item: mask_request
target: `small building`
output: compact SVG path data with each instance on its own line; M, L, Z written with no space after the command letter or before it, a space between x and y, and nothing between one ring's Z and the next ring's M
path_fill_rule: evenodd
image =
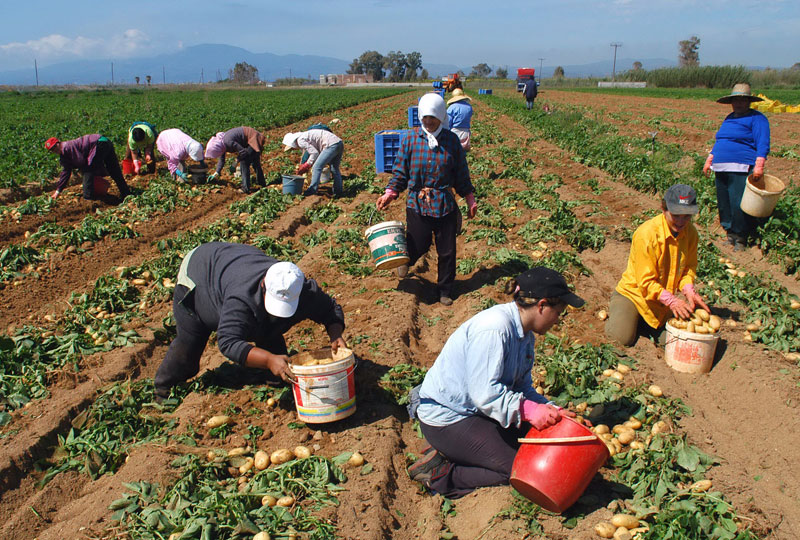
M357 84L372 83L374 80L372 74L331 74L323 75L319 75L319 80L321 85L338 85L340 86L350 84Z

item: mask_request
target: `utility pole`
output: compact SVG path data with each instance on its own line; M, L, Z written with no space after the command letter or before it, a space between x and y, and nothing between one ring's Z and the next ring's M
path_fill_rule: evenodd
M112 87L114 84L114 65L112 61L111 63L111 81Z
M202 67L201 69L201 84L205 83L204 82L204 71Z
M37 88L39 86L38 69L38 65L36 59L35 60L35 68L36 84Z
M162 65L162 80L163 84L166 84L165 79L165 66Z
M541 82L541 76L542 66L544 58L539 58L540 62L539 79L539 85Z
M621 47L622 43L618 42L614 42L609 45L614 48L614 58L612 70L612 81L616 80L615 79L615 70L616 60L617 48Z

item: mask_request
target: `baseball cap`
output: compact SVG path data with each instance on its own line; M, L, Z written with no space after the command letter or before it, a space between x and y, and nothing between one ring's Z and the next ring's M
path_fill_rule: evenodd
M54 137L50 137L45 143L45 148L48 150L52 149L54 146L60 142L58 138Z
M292 316L296 311L305 278L303 273L295 264L288 262L278 262L269 267L263 281L265 290L264 299L266 311L270 314L278 317L287 318Z
M569 305L577 308L583 306L585 302L583 299L571 292L564 277L557 271L544 267L534 267L517 276L516 281L519 288L519 295L526 298L544 299L545 298L557 298Z
M680 215L694 214L698 213L697 197L694 189L690 186L683 184L675 184L668 189L663 197L668 210L671 214Z

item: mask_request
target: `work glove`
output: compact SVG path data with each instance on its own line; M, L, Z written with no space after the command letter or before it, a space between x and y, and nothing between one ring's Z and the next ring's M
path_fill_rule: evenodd
M659 301L664 305L670 309L675 317L681 319L689 319L691 316L693 311L686 302L674 295L665 289L662 292L659 297Z
M377 200L376 204L377 210L382 210L386 208L390 203L398 197L398 193L390 188L386 188L385 193Z
M703 174L706 176L710 176L711 168L713 160L713 155L709 154L707 158L703 167Z
M297 174L300 175L304 174L313 167L312 166L312 165L307 162L298 166L296 169Z
M538 430L542 430L547 427L555 424L561 419L561 412L555 407L550 405L537 403L531 400L523 399L521 407L521 415L523 420L529 423Z
M219 177L219 173L215 172L213 173L207 177L207 182L212 182L218 179Z
M176 169L175 173L177 177L179 177L185 181L188 181L189 179L188 175L184 172L179 169Z
M756 160L752 175L755 180L759 180L763 177L764 171L764 166L767 158L761 157L757 157Z
M681 291L688 301L691 309L694 310L698 305L710 313L710 309L707 304L703 301L702 297L696 292L693 283L689 283L683 286Z
M470 193L464 198L467 203L468 207L468 217L469 219L473 218L476 214L477 210L477 202L476 204L474 193Z
M134 172L137 174L139 174L141 169L141 161L139 160L134 160L133 162L134 168Z

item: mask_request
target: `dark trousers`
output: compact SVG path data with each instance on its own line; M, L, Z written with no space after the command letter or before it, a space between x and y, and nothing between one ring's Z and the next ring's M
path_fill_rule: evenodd
M200 359L213 329L208 328L194 311L194 304L191 295L187 298L188 288L182 285L177 285L173 297L173 311L177 326L177 335L170 345L164 359L158 369L154 381L156 394L167 398L172 387L193 377L199 372ZM267 350L275 354L287 354L287 348L282 334L275 332L258 337L256 341L256 346Z
M531 110L534 104L534 99L536 98L526 98L526 102L527 110Z
M748 173L726 172L715 172L715 182L720 223L723 229L730 234L746 239L754 230L757 224L756 219L743 212L740 206L746 183Z
M262 187L266 185L264 174L260 160L261 154L248 147L248 151L244 157L239 160L240 164L240 168L242 189L249 191L250 185L250 167L252 166L256 174L257 183Z
M83 172L83 196L86 200L94 198L94 176L106 172L111 176L117 186L121 197L123 198L129 194L130 190L124 179L120 165L115 153L113 145L110 141L97 141L95 154L91 170Z
M407 208L407 246L410 258L409 265L412 265L430 249L432 241L435 239L438 261L438 279L437 283L440 295L451 297L456 271L456 235L458 227L458 210L439 218L423 216Z
M527 430L514 427L504 428L495 421L483 416L472 416L451 425L442 427L433 427L420 422L420 427L427 441L452 464L447 473L431 482L430 488L445 497L454 498L468 494L478 487L494 486L508 484L513 464L519 445L517 438L525 436Z

